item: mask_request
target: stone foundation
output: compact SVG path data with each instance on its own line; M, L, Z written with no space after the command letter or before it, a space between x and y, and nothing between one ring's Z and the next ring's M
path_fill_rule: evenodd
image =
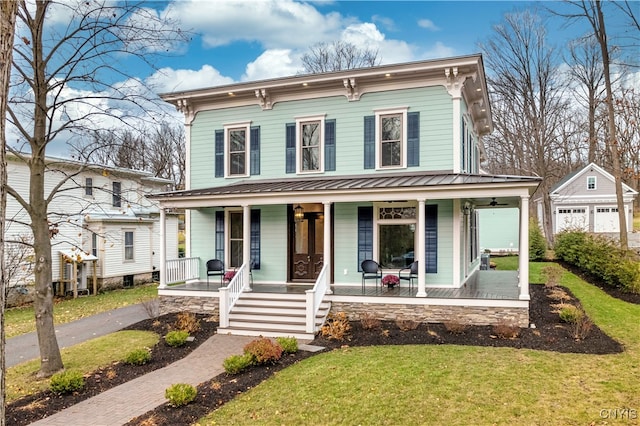
M193 313L219 316L219 298L215 297L204 297L182 296L159 296L160 315L173 312L180 312L185 311Z
M363 313L374 314L377 319L394 321L398 319L408 319L425 323L439 323L451 321L473 325L494 325L502 323L512 324L522 327L529 327L529 308L505 307L444 306L434 305L387 304L332 302L331 313L345 312L351 320L358 320Z

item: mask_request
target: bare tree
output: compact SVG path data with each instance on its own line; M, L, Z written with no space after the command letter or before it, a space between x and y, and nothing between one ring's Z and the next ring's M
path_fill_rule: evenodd
M51 263L52 231L48 217L48 207L58 191L67 181L76 177L80 171L64 174L51 191L45 192L45 175L51 166L44 160L50 142L74 135L86 136L88 129L99 127L103 121L117 119L125 126L131 124L130 117L125 114L115 115L112 110L114 104L126 104L129 110L149 106L150 98L145 91L132 92L130 84L116 84L117 79L130 83L138 81L125 73L126 67L118 63L118 58L134 58L149 65L154 53L166 51L167 45L182 40L183 35L172 22L167 22L141 3L113 2L107 0L87 1L70 1L38 0L33 4L19 3L18 20L23 35L15 45L13 62L15 77L12 81L11 97L8 109L8 120L20 135L20 143L31 152L28 157L13 149L14 154L27 163L29 168L29 197L25 198L12 188L7 186L8 192L29 215L35 254L35 316L40 355L40 376L48 376L63 368L53 322L53 300ZM58 17L68 17L64 25L53 25Z
M6 386L5 373L6 369L5 356L5 304L6 296L5 289L8 281L5 271L5 245L4 236L5 230L6 192L7 175L6 170L6 132L5 123L12 59L12 54L18 5L18 1L2 1L0 5L0 426L5 426L5 406Z
M301 59L305 72L310 73L317 73L344 70L365 67L372 67L380 64L377 50L367 49L362 49L351 43L342 41L336 41L329 43L321 42L311 46L308 52L303 55Z
M622 188L622 174L619 145L615 120L615 111L611 68L611 58L610 49L614 46L610 46L606 26L601 0L573 0L565 2L575 7L576 13L560 15L573 20L578 19L587 21L592 29L594 37L600 48L605 87L607 111L607 138L606 145L611 155L612 171L615 181L620 231L619 240L621 248L628 249L627 221ZM629 7L629 17L634 18L633 10ZM622 6L623 11L628 10Z
M539 15L526 11L505 15L503 23L494 26L494 33L481 47L484 52L489 71L487 75L494 114L494 132L485 142L489 159L488 168L497 173L534 174L545 178L538 190L543 200L544 214L542 221L546 237L551 243L552 237L549 191L551 185L568 171L562 161L567 145L563 139L568 107L567 100L563 97L564 84L559 78L559 57L556 51L547 41L545 23Z

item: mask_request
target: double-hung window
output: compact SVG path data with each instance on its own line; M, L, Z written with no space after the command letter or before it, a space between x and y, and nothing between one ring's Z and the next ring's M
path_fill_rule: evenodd
M91 197L92 195L93 197L93 180L91 177L87 177L86 179L85 177L85 196Z
M225 150L226 154L225 175L228 177L244 177L249 175L249 152L250 130L250 122L227 125L224 127L225 135Z
M315 173L324 171L324 116L315 116L313 117L301 117L296 119L297 131L297 151L298 155L297 162L297 173Z
M401 108L390 110L376 110L376 143L377 145L376 168L380 169L391 168L402 168L406 167L407 150L407 108Z
M587 190L595 190L596 188L596 176L588 176L587 179Z
M134 231L124 231L124 261L134 261Z
M112 185L112 203L113 207L121 207L121 200L122 202L121 193L121 182L113 182Z

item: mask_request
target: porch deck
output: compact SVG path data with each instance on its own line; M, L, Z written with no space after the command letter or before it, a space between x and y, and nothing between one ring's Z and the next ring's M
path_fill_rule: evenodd
M518 271L492 271L476 271L462 288L453 288L431 287L427 285L427 298L450 299L476 299L499 300L519 300ZM369 284L363 291L361 285L332 285L333 294L338 296L371 297L402 297L411 298L417 295L417 285L410 287L408 281L402 281L400 286L392 289L377 287ZM252 286L253 293L262 293L302 294L307 290L312 288L312 285L289 284L256 284ZM216 282L197 281L184 284L169 286L164 290L175 290L201 292L216 292L221 286Z

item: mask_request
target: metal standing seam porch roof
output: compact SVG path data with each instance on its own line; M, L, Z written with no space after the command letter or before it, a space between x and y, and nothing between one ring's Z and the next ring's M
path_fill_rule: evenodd
M541 181L540 177L503 175L444 173L429 173L400 173L380 175L366 175L330 177L301 177L278 179L256 180L246 180L238 181L225 185L207 188L160 193L149 195L149 198L167 201L184 201L195 198L220 198L253 194L292 195L298 193L344 191L354 193L379 189L411 189L441 187L445 186L453 189L477 185L504 187L517 186L529 186L535 189Z

